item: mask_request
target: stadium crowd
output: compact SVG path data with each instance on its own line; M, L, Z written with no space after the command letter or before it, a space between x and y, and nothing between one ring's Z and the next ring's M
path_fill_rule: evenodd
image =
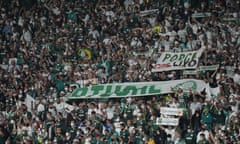
M240 140L240 24L239 16L240 0L166 0L162 1L156 0L38 0L34 1L20 0L0 0L0 62L1 66L0 71L0 144L87 144L186 144L239 144ZM66 98L76 87L84 87L92 85L110 83L139 82L164 81L191 78L202 80L209 84L211 88L219 89L218 95L210 96L204 91L200 92L190 91L185 93L181 88L166 95L161 95L107 99L84 99L71 101ZM203 71L194 75L184 74L184 70L174 70L158 72L152 72L152 68L162 52L185 52L197 50L204 49L199 62L199 66L220 65L216 71ZM156 124L156 120L160 115L160 106L186 109L177 126L166 126ZM25 103L29 96L36 101L30 103ZM70 105L75 108L71 111L64 105Z

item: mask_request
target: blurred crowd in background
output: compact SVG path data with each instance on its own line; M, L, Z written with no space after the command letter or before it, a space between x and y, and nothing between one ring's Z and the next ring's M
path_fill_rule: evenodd
M38 0L34 1L20 0L0 0L0 7L0 78L0 144L49 144L53 143L62 144L179 144L237 144L240 140L239 128L240 124L240 23L239 15L240 1L236 0L146 0ZM202 80L209 83L210 87L219 89L218 95L209 98L205 91L199 93L192 91L185 93L180 89L167 95L159 95L140 97L133 97L109 99L85 99L70 101L66 98L75 88L99 84L114 83L164 81L181 79L192 78ZM216 71L205 71L192 75L184 74L183 70L177 70L157 72L152 72L152 68L162 52L185 52L204 49L198 66L220 65ZM160 111L161 106L186 109L177 126L164 126L156 124L156 118L161 116ZM28 96L34 99L35 103L25 103ZM66 108L67 103L75 108L71 111Z

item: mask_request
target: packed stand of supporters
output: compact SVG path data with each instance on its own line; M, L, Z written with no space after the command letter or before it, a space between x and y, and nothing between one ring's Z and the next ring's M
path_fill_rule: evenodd
M1 30L0 39L0 126L0 143L13 144L17 143L34 144L48 144L52 143L63 144L180 144L206 144L210 143L223 144L232 144L240 141L240 58L240 21L239 16L240 0L167 0L163 1L157 0L38 0L34 1L20 0L0 0L0 26ZM192 78L202 80L209 84L211 88L219 88L219 94L211 98L205 91L199 92L192 91L184 92L181 88L166 95L159 95L140 97L133 97L109 99L89 99L70 101L66 98L76 87L84 87L92 85L110 83L139 82L164 81L181 79ZM216 71L205 71L192 75L184 74L182 70L152 72L152 68L162 52L185 52L199 50L204 49L199 61L199 66L220 65ZM161 106L186 109L177 126L164 126L156 124L156 118L161 116L160 111ZM25 102L28 97L34 98L34 103ZM75 108L70 111L65 105L69 104Z

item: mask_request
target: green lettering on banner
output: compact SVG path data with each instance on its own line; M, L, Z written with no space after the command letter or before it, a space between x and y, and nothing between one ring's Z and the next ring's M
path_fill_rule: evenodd
M93 94L91 95L95 95L99 94L100 91L104 89L104 86L102 85L97 85L93 86L91 90L93 91Z
M163 58L163 62L171 57L171 54L165 54L165 57Z
M140 93L142 94L146 94L147 92L147 90L148 86L143 86L141 89L140 87L141 91Z
M192 55L192 59L190 60L195 60L193 59L197 58L197 53L195 51Z
M176 60L177 60L178 56L177 54L176 54L172 56L170 60L170 62L172 62Z
M192 53L188 53L185 58L184 61L186 63L188 63L191 59L191 57Z
M180 61L184 60L185 54L180 54L178 61L179 60Z
M149 93L151 94L155 94L159 93L160 94L161 93L161 89L155 89L155 85L151 85L149 89Z
M107 85L106 88L105 93L100 95L102 97L106 97L111 96L112 92L111 94L112 88L114 86L110 85Z
M190 62L192 58L191 57L192 53L188 53L190 54L187 54L184 60L184 62L183 66L185 66Z
M117 85L115 89L115 93L117 96L122 93L121 88L123 87L121 85Z
M131 93L129 92L132 92L131 95L136 95L138 90L137 90L136 86L128 85L129 86L125 86L121 92L121 87L118 87L117 85L115 92L117 96L125 96L129 94Z
M80 88L78 88L71 93L72 94L67 97L70 99L77 99L77 98L81 99L86 98L84 99L93 98L112 98L123 97L134 96L132 97L145 96L159 94L165 94L173 92L170 88L171 85L172 87L176 89L180 87L181 85L184 89L185 90L189 90L189 87L190 88L195 91L199 91L203 89L206 85L203 81L191 79L184 79L182 80L174 80L163 82L164 81L154 82L135 82L129 83L109 84L103 84L86 87Z
M88 91L88 87L82 87L84 88L75 89L77 90L73 92L72 95L76 97L81 96L79 97L84 96L86 95Z

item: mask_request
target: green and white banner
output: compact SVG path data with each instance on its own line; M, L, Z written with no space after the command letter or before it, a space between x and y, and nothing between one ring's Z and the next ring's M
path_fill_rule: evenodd
M165 107L160 107L160 113L164 115L168 115L181 116L183 115L183 109L179 108L175 108Z
M194 70L184 70L183 73L185 75L195 75L199 72L206 71L216 71L219 67L219 65L212 65L208 66L198 66L200 67Z
M183 73L183 75L194 75L198 74L198 71L196 70L184 70Z
M143 16L145 16L158 13L160 11L157 9L152 9L150 10L140 11L140 15Z
M166 117L158 117L156 120L156 124L159 125L175 126L178 126L179 122L179 118L174 118L168 117L164 118Z
M209 66L199 66L198 71L214 71L218 69L219 67L219 65L211 65Z
M190 88L191 90L200 92L201 91L206 87L206 83L204 81L192 79L184 79L180 80L163 81L153 82L141 82L123 83L103 84L98 85L94 85L87 87L78 88L73 91L68 98L71 99L78 99L99 98L112 98L127 97L146 96L150 95L163 94L172 93L172 89L170 88L177 89L178 87L182 87L184 91L188 91Z
M196 18L209 17L211 16L211 13L207 12L203 13L194 13L193 12L192 17Z
M194 69L197 68L198 64L199 58L202 54L202 50L204 49L200 49L196 51L184 52L176 52L178 53L170 52L165 52L161 53L161 56L157 59L157 63L155 64L153 64L153 68L152 71L155 72L165 71L174 70L190 69Z

